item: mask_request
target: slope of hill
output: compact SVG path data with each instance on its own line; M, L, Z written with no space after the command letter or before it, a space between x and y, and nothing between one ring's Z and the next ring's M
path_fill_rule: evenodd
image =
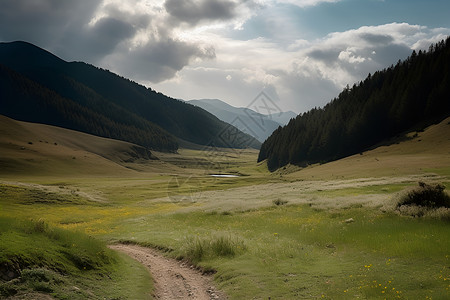
M258 140L262 142L270 136L275 129L288 123L290 119L296 116L296 114L292 112L282 112L271 115L265 115L257 112L249 108L237 108L217 99L202 99L198 100L190 100L188 102L204 109L217 117L221 120L234 125L240 130L249 134L256 138Z
M98 174L118 174L123 175L134 171L130 169L140 168L149 170L154 169L160 170L162 162L158 161L156 157L144 147L122 141L104 138L58 127L40 124L18 121L0 115L0 174L4 175L25 174L29 176L36 174L42 175L75 174L89 175ZM165 169L169 171L171 166L165 165Z
M448 177L450 174L450 116L439 123L428 127L423 131L413 131L407 134L405 138L387 145L382 145L371 150L350 156L324 164L316 164L303 168L292 165L285 166L276 171L290 180L312 180L360 179L367 176L380 178L383 177L393 178L391 177L399 178L403 176L416 175L427 173L435 173L435 174Z
M92 109L68 98L63 97L57 93L0 64L0 113L15 119L20 120L41 123L63 127L110 138L129 141L153 149L165 151L176 151L177 143L174 137L154 124L127 111L113 104L108 103L106 99L99 98L95 99L95 93L86 89L88 97L93 96L91 105L98 105L98 109Z
M295 165L304 166L313 163L330 161L361 152L383 141L394 137L414 128L422 128L430 124L438 122L450 115L450 37L446 40L431 46L428 52L414 52L408 59L382 71L377 72L351 88L347 87L338 97L321 109L315 109L300 115L286 126L278 129L263 143L258 159L260 161L267 159L268 168L272 171L289 163Z
M66 62L46 51L26 42L0 43L0 64L5 65L1 69L2 80L0 113L21 120L45 123L94 134L129 141L152 149L164 151L176 151L178 145L175 137L202 145L212 144L221 147L252 147L259 148L260 143L251 137L239 131L207 112L195 106L173 99L105 70L80 62Z

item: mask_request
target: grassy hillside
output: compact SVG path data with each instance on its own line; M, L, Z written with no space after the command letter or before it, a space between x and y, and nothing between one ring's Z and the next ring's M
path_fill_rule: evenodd
M434 172L438 174L450 176L450 117L437 124L429 127L423 131L413 131L390 141L387 141L387 145L380 145L374 149L357 154L335 161L323 164L316 164L303 168L291 165L279 169L276 173L282 176L285 176L291 180L308 179L321 179L323 180L345 178L375 177L388 176L400 176L414 174L420 174L428 172Z
M0 113L17 119L54 125L107 137L129 141L158 151L177 151L178 145L174 136L187 141L203 145L213 144L217 147L228 147L241 148L250 147L259 148L260 143L250 136L245 134L198 107L168 97L108 71L80 62L66 62L44 50L26 42L15 42L11 43L0 43L0 71L2 87L0 91L3 100L0 109Z
M0 150L2 154L0 160L0 173L4 175L20 174L25 175L38 175L79 174L91 175L100 174L136 174L132 169L144 170L160 169L162 163L149 151L144 147L121 141L97 137L92 135L52 126L18 121L0 115ZM167 171L171 170L170 166Z
M105 243L79 232L73 232L50 226L43 220L20 220L1 216L0 224L0 298L5 299L12 297L16 299L118 299L122 298L131 299L150 299L151 280L143 267L131 259L119 255L106 247ZM1 186L1 193L3 197L17 194L14 188Z

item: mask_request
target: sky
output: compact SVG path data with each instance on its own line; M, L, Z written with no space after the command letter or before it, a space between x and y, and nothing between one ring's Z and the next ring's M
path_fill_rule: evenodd
M219 99L238 107L248 107L263 91L280 110L301 113L315 107L321 107L336 97L343 88L363 80L368 74L387 67L410 55L413 50L427 50L430 44L450 36L450 1L424 0L134 0L0 0L0 41L6 42L20 40L28 41L53 53L67 61L83 61L112 71L174 98L185 99Z

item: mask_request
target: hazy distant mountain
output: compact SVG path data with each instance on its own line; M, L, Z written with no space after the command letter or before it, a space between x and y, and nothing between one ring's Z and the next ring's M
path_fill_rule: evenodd
M231 124L242 131L251 135L261 142L265 140L269 136L270 136L275 129L288 123L290 119L295 117L297 115L292 112L282 112L270 115L264 115L247 108L237 108L217 99L201 99L199 100L190 100L188 102L204 109L213 114L221 120Z
M164 151L176 151L178 147L177 138L201 145L213 145L219 147L248 147L259 148L260 143L252 137L243 133L204 110L181 101L173 99L115 74L82 62L67 62L40 48L25 42L14 42L12 43L0 43L0 113L19 120L43 123L77 130L93 134L132 142L152 149Z

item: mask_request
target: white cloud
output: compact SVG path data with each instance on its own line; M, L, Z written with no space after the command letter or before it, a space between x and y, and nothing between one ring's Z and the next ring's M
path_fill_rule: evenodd
M450 29L435 30L426 27L401 23L393 23L377 26L365 26L348 31L331 33L320 39L310 41L294 40L291 45L284 46L264 38L259 38L245 41L229 39L213 33L205 33L204 38L214 44L216 49L216 59L193 65L180 71L181 80L170 80L157 85L157 89L174 94L178 97L195 98L221 98L233 104L243 106L263 89L269 87L277 91L281 107L301 112L316 106L322 106L338 95L342 88L365 78L368 74L387 67L408 56L418 45L427 44L441 35L450 34ZM228 85L227 76L233 76L233 89Z
M357 63L361 63L367 60L366 59L366 58L360 56L356 56L354 51L353 51L349 48L348 48L345 50L340 52L338 58L340 60L345 61L352 64ZM368 59L371 60L370 56Z

